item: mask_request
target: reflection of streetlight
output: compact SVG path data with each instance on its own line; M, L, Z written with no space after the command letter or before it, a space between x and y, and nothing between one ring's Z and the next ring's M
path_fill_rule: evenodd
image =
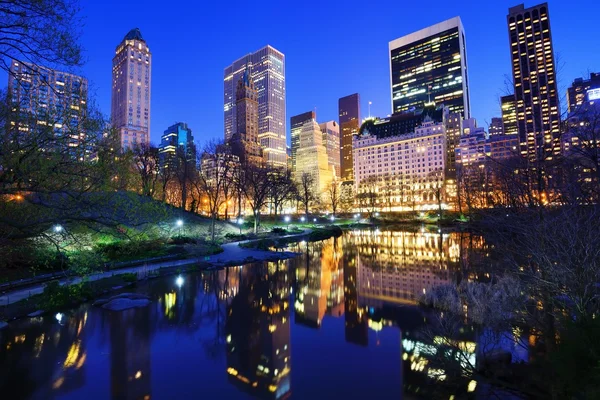
M180 275L176 278L176 281L175 282L178 287L181 288L184 282L184 278Z
M304 216L300 218L301 223L302 222L305 222L305 217Z

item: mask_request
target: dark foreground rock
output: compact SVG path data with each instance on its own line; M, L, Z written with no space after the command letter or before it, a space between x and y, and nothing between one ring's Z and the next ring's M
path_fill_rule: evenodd
M151 302L148 296L132 293L123 293L112 297L108 299L101 299L94 302L93 305L96 306L102 307L102 308L114 311L122 311L127 309L144 307L150 304Z
M0 321L0 330L1 330L9 325L7 324L9 323L3 322L5 321Z

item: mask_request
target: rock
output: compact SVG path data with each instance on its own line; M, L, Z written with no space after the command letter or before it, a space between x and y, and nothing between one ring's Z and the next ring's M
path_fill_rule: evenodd
M96 307L102 306L108 302L110 300L108 299L99 299L92 303L93 306L98 306Z
M37 317L43 314L45 312L42 310L38 310L36 311L29 314L28 313L28 317Z
M121 293L121 294L113 296L107 299L98 299L91 305L106 308L108 308L103 306L116 300L126 300L137 301L144 300L150 303L150 298L145 295L134 293ZM131 306L134 307L142 307L140 306ZM144 304L143 306L148 304ZM132 307L127 307L130 308Z
M5 321L0 321L0 330L1 330L9 325L7 324L9 323L3 322Z
M117 311L122 311L128 309L135 308L139 308L147 306L151 303L149 299L136 299L120 298L116 298L116 299L109 301L101 307L108 310Z

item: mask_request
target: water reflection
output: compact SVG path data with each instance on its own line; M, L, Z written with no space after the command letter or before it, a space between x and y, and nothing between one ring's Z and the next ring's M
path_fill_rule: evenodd
M149 307L121 312L110 312L87 306L65 314L60 322L53 316L19 321L0 332L0 390L4 393L20 393L15 398L85 398L128 399L217 397L230 398L260 397L265 399L318 398L327 394L352 398L395 398L415 394L428 398L452 378L464 379L461 391L450 393L456 396L469 394L469 376L454 376L447 359L464 369L470 364L475 365L477 356L486 339L486 333L464 323L450 333L440 322L439 315L416 307L418 297L436 285L468 279L486 279L487 249L482 238L463 233L389 232L359 230L345 233L343 237L315 243L298 243L291 248L303 254L293 260L256 264L153 280L140 285L137 290L150 295L153 301ZM364 371L370 371L371 379L364 381ZM320 374L316 373L320 367L327 369Z

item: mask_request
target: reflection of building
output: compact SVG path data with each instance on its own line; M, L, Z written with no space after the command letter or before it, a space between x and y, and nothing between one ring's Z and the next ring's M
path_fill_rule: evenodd
M340 157L340 167L341 179L350 182L353 178L353 136L359 133L360 121L360 95L356 93L339 99L338 104L340 135L340 146L341 150Z
M110 333L110 356L111 394L113 399L150 399L151 393L151 364L150 331L151 307L132 309L119 312L113 312L109 313Z
M353 235L357 250L357 283L359 302L364 301L364 305L373 306L379 306L385 303L400 304L416 304L419 297L433 286L450 282L451 273L459 261L459 245L451 236L444 234L400 232L354 231Z
M291 393L290 380L291 359L290 338L289 280L286 263L281 262L250 265L238 270L240 283L238 291L228 307L226 326L227 358L227 371L231 382L245 391L263 398L281 399L289 397Z
M358 302L357 277L356 248L351 241L344 246L343 250L344 254L341 260L343 264L344 286L344 298L345 340L350 343L366 346L368 345L368 334L367 319L362 309L359 309Z
M464 30L460 18L456 17L389 42L392 107L392 113L402 112L415 108L420 108L429 103L444 104L453 113L459 113L465 118L470 118L469 91L466 46Z
M523 4L510 8L507 18L514 87L514 100L516 104L516 111L518 131L521 147L521 154L532 161L539 161L551 158L559 152L560 115L556 77L556 67L553 48L548 7L547 2L525 9Z
M148 145L150 141L151 84L151 67L152 63L150 50L139 29L135 28L128 32L121 43L117 47L113 60L112 75L112 87L111 116L113 127L119 130L121 147L125 149L144 144Z
M258 139L263 151L265 159L268 163L283 167L287 166L286 137L286 114L285 59L282 53L270 46L266 46L235 61L224 70L224 118L225 140L229 141L236 131L237 124L236 97L236 88L240 79L249 66L251 74L258 96Z
M296 322L314 328L319 328L327 309L327 300L329 288L331 284L331 274L330 267L332 252L325 247L328 246L329 241L307 243L306 252L299 258L295 268L296 272L296 278L295 303L294 305ZM328 257L325 257L325 252L329 253ZM320 261L323 255L324 261ZM330 265L324 268L324 264Z
M303 127L305 123L309 122L316 119L316 115L314 111L310 111L291 117L290 120L291 146L291 155L292 171L296 171L296 162L297 152L299 145L299 137Z

